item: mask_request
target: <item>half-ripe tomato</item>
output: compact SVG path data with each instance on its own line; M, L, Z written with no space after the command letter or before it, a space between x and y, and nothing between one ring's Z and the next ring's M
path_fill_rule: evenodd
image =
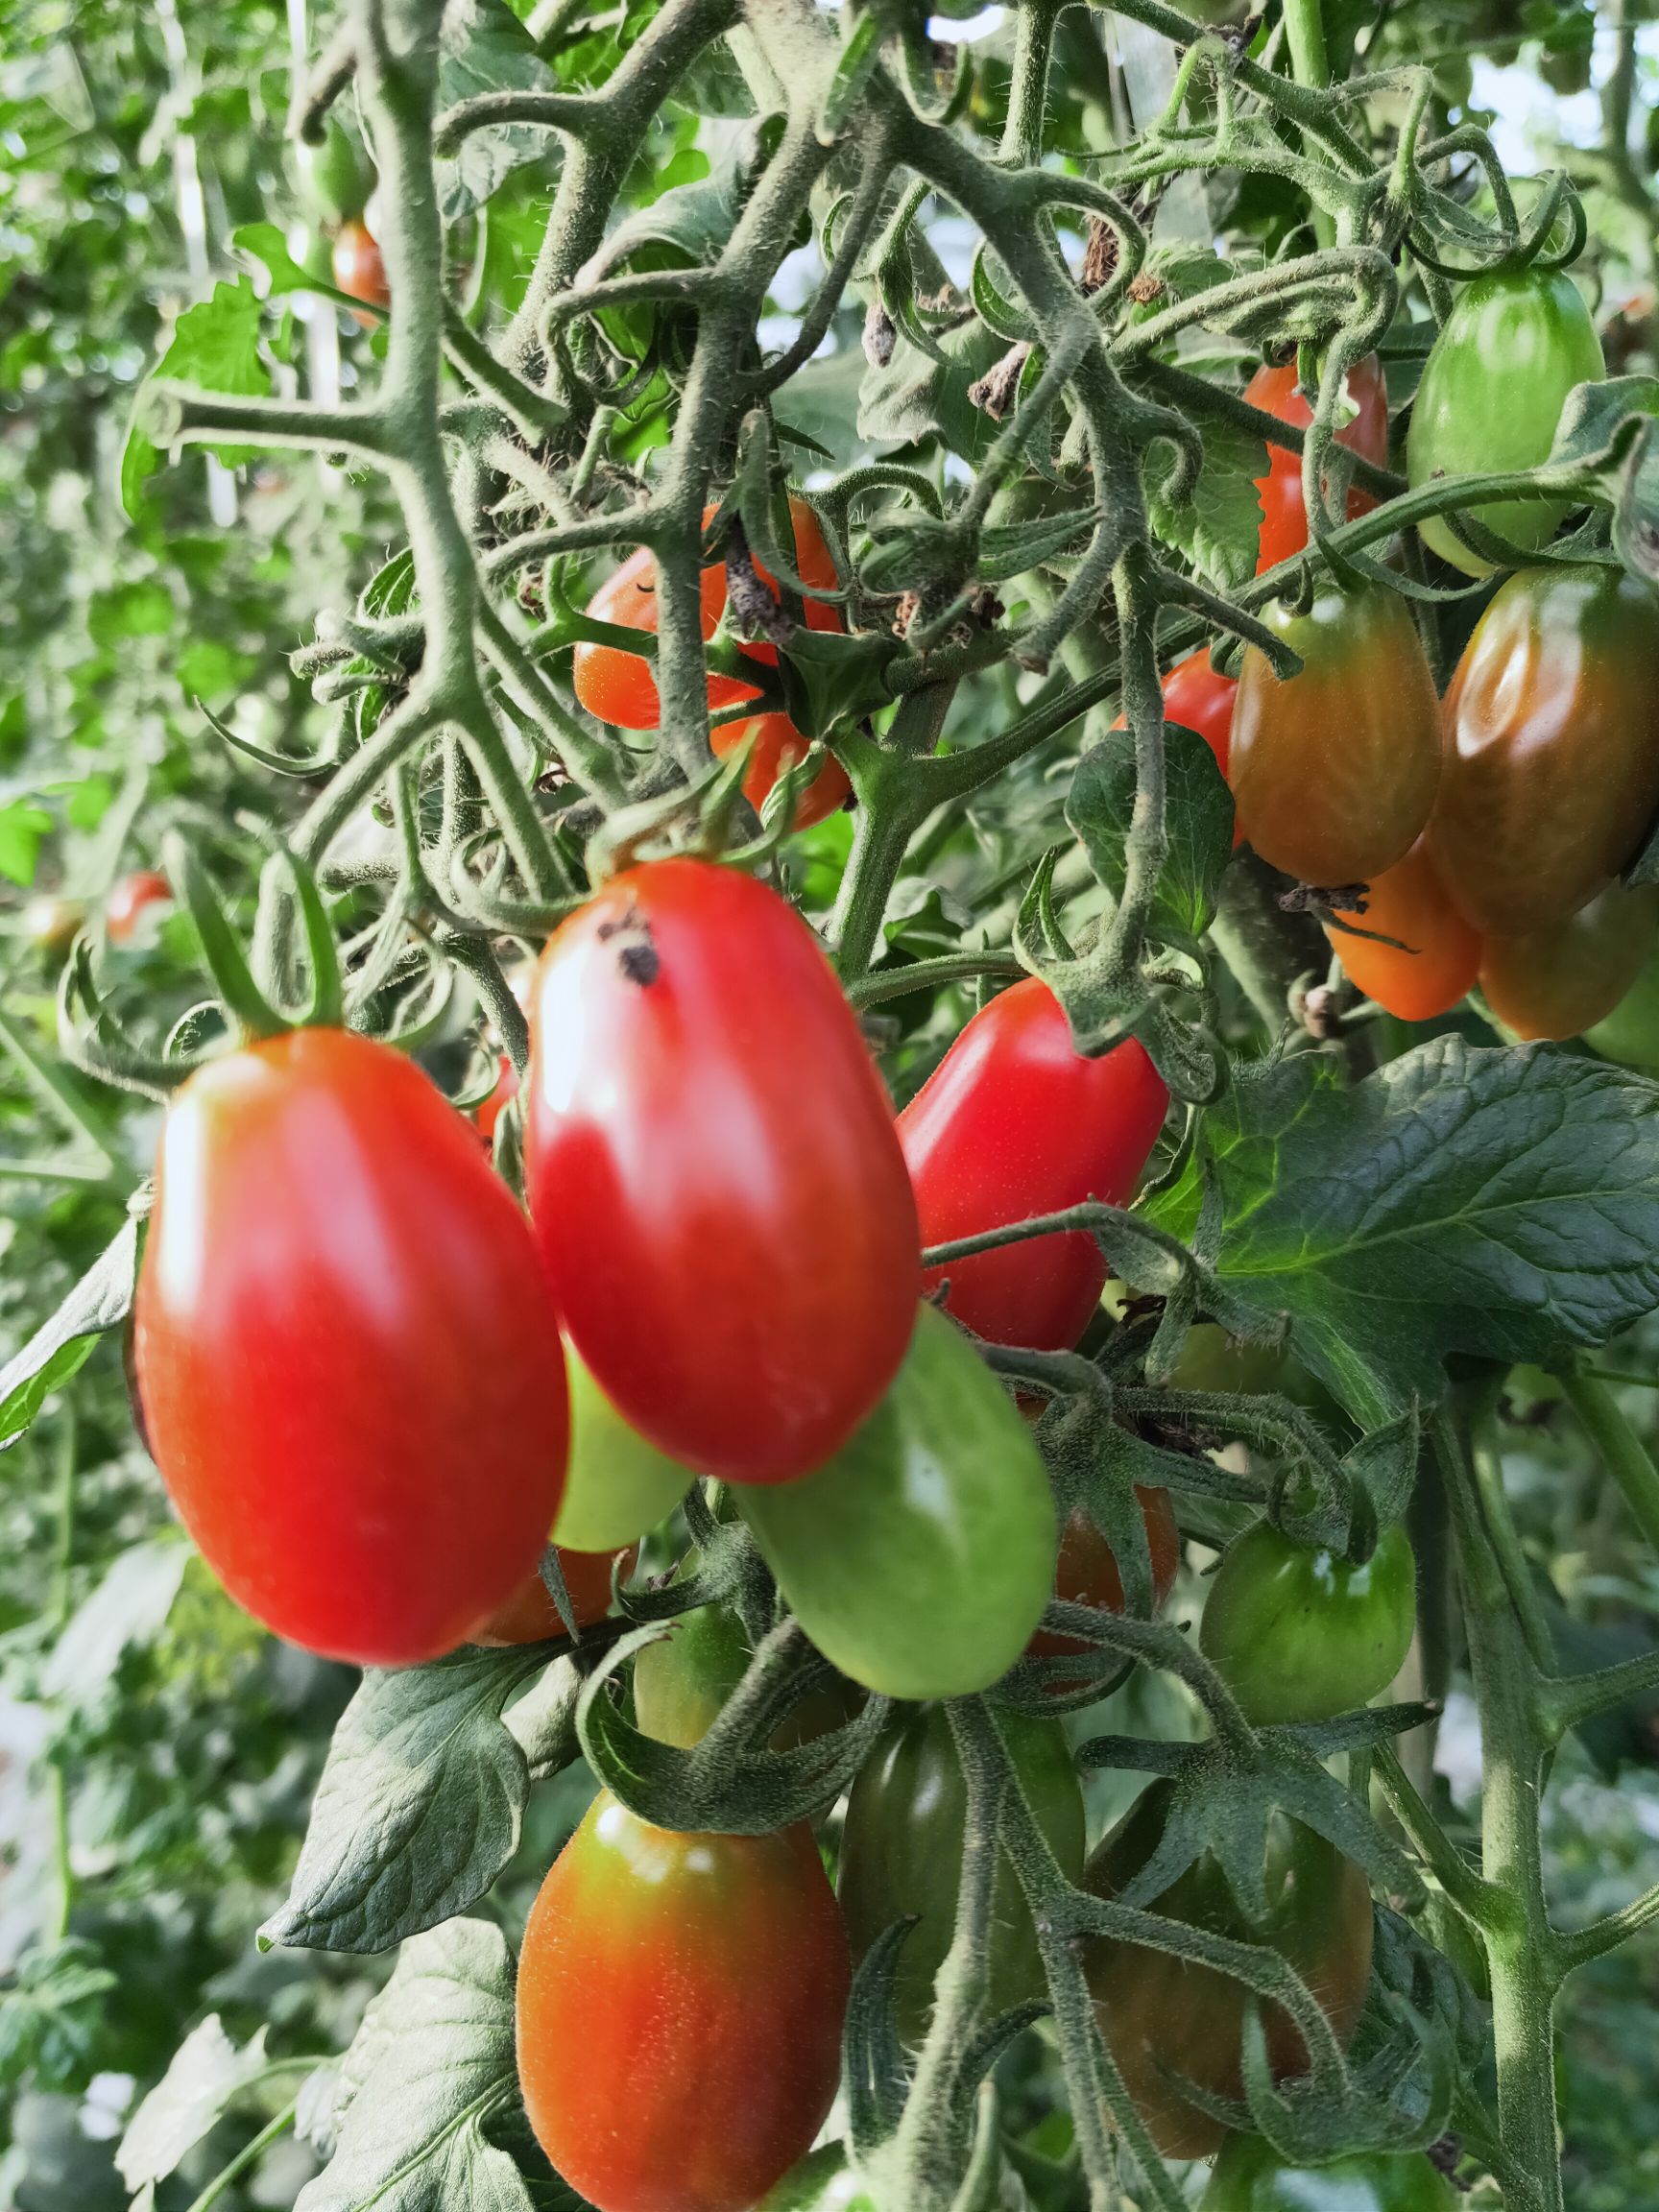
M172 902L172 890L165 877L154 870L133 871L118 879L109 892L105 907L106 931L110 944L126 947L133 941L142 917L156 905Z
M1262 617L1304 661L1300 673L1282 681L1258 648L1245 651L1233 724L1230 775L1241 835L1268 864L1308 884L1329 887L1370 881L1405 858L1428 821L1441 776L1439 705L1417 630L1404 599L1381 585L1346 594L1330 588L1319 592L1306 615L1294 615L1277 602Z
M784 1487L745 1487L736 1502L794 1614L812 1642L843 1673L878 1694L915 1700L962 1695L987 1688L1011 1667L1034 1633L1053 1585L1058 1530L1047 1475L1023 1420L966 1338L941 1312L923 1305L908 1356L886 1398L840 1453L810 1476Z
M1647 886L1631 890L1612 882L1582 907L1556 925L1517 936L1487 939L1479 981L1490 1011L1508 1031L1522 1040L1558 1040L1577 1036L1611 1015L1635 984L1652 950L1659 926L1659 891Z
M1582 297L1565 272L1529 269L1487 273L1464 284L1428 357L1415 398L1407 439L1407 475L1414 490L1443 474L1504 472L1532 468L1549 457L1567 395L1576 384L1599 381L1605 373L1602 351ZM1472 516L1522 548L1536 548L1552 536L1567 510L1560 501L1514 500L1469 511ZM1454 566L1472 577L1490 574L1490 565L1459 542L1445 520L1437 517L1419 525L1422 540Z
M1604 1057L1625 1066L1647 1070L1659 1070L1659 958L1651 953L1639 975L1610 1014L1585 1031L1586 1042Z
M1374 934L1363 937L1326 923L1326 935L1345 974L1363 994L1403 1021L1425 1021L1452 1010L1474 986L1480 961L1481 939L1453 902L1441 881L1426 837L1421 837L1405 858L1368 883L1365 911L1337 906L1337 914L1351 914L1356 927Z
M1234 2135L1224 2145L1200 2205L1200 2212L1314 2212L1315 2207L1329 2207L1331 2212L1452 2212L1461 2200L1426 2154L1371 2152L1345 2155L1318 2168L1293 2165L1260 2137Z
M894 2006L900 2036L914 2045L922 2042L932 2008L935 1977L952 1939L967 1816L967 1785L945 1711L935 1706L905 1714L860 1769L849 1797L839 1861L838 1894L856 1960L894 1921L916 1917L898 1957ZM1080 1881L1085 1858L1085 1809L1065 1729L1058 1721L1006 1710L997 1719L1028 1803L1068 1881ZM985 1959L985 2004L993 2013L1046 1996L1046 1983L1035 1927L1014 1864L1000 1852L994 1879Z
M784 1482L828 1460L872 1410L901 1364L912 1335L920 1278L916 1211L889 1104L854 1015L810 930L776 893L734 869L676 857L632 868L613 879L549 941L534 989L525 1162L532 1218L565 1333L618 1413L660 1450L689 1466L741 1482Z
M805 757L810 745L784 713L773 713L715 728L711 733L711 748L717 758L725 758L750 741L754 745L741 788L757 813L785 771ZM809 783L797 794L792 827L803 830L833 813L849 797L852 787L844 769L833 757L827 757Z
M383 310L390 308L390 289L379 245L361 219L345 222L336 234L332 249L332 267L335 286L348 296ZM379 317L356 313L356 320L365 327L373 327Z
M946 1242L1095 1199L1119 1206L1129 1202L1167 1112L1168 1094L1140 1041L1129 1039L1095 1059L1077 1052L1064 1010L1046 983L1029 977L998 995L971 1019L928 1081L899 1118L899 1131L916 1197L924 1245ZM929 1288L948 1280L947 1309L974 1333L994 1343L1040 1349L1070 1349L1098 1305L1108 1271L1095 1239L1079 1232L1026 1240L950 1263L926 1277Z
M666 1457L620 1417L567 1340L565 1346L570 1410L570 1446L565 1486L552 1532L556 1542L582 1551L609 1553L632 1544L671 1514L695 1478L689 1469Z
M1111 1544L1081 1506L1071 1513L1063 1529L1056 1570L1054 1596L1063 1601L1086 1605L1106 1613L1122 1614L1125 1603L1121 1574ZM1167 1491L1136 1487L1144 1526L1151 1566L1155 1607L1162 1607L1173 1584L1180 1560L1180 1540L1172 1505ZM1093 1649L1084 1639L1040 1629L1028 1645L1028 1656L1048 1657ZM1056 1695L1081 1685L1061 1679L1050 1686Z
M534 1643L567 1633L539 1571L528 1577L503 1604L494 1610L469 1639L483 1647L497 1647ZM576 1628L583 1629L605 1618L612 1606L613 1563L621 1560L620 1578L626 1581L637 1558L637 1546L616 1552L588 1552L559 1548L558 1554Z
M1301 455L1271 445L1269 473L1254 483L1264 515L1259 540L1258 575L1302 551L1308 542L1307 514L1303 491ZM1338 443L1379 467L1386 465L1388 453L1388 406L1384 372L1377 354L1364 356L1348 374L1348 396L1358 411L1336 434ZM1314 418L1300 385L1295 362L1283 366L1259 368L1241 394L1246 401L1288 424L1306 429ZM1377 504L1373 496L1355 487L1348 493L1347 514L1352 520Z
M519 1962L517 2002L518 2073L531 2126L554 2168L599 2212L745 2212L808 2150L834 2098L850 1974L848 1936L808 1826L757 1836L665 1832L649 1826L602 1793L548 1873L528 1919Z
M287 1032L210 1061L174 1094L160 1138L156 1201L136 1293L135 1361L151 1448L184 1524L228 1592L276 1634L328 1656L382 1667L430 1659L457 1647L535 1569L561 1500L566 1449L566 1396L556 1317L522 1215L481 1154L474 1131L414 1065L387 1046L337 1029Z
M1241 2038L1250 1994L1242 1984L1213 1968L1149 1947L1094 1937L1084 1958L1101 2032L1156 2145L1166 2157L1209 2156L1223 2139L1223 2127L1181 2093L1171 2072L1220 2097L1242 2097ZM1254 1915L1235 1891L1219 1861L1206 1851L1145 1909L1214 1935L1271 1947L1293 1965L1345 2044L1358 2022L1370 1972L1373 1936L1372 1904L1364 1873L1321 1836L1280 1813L1269 1821L1264 1915ZM1155 1781L1091 1856L1083 1886L1097 1896L1116 1899L1149 1862L1162 1840L1173 1786ZM1307 2049L1289 2015L1277 2006L1262 2004L1268 2056L1276 2080L1306 2071Z
M1474 630L1445 699L1446 762L1429 840L1453 901L1484 935L1527 935L1563 920L1622 870L1640 846L1659 809L1659 596L1620 570L1589 565L1521 570L1501 587Z
M1358 1566L1332 1551L1300 1545L1262 1519L1230 1544L1210 1587L1200 1626L1200 1648L1231 1689L1247 1719L1259 1725L1315 1721L1360 1707L1394 1680L1409 1647L1415 1622L1415 1562L1407 1537L1398 1525L1384 1531L1367 1562Z

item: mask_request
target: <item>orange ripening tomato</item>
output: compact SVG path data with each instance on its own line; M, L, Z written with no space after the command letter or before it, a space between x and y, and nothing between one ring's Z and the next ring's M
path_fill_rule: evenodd
M1608 1017L1637 980L1659 933L1659 892L1647 886L1630 890L1614 882L1564 921L1528 935L1486 940L1479 975L1480 988L1493 1014L1515 1035L1526 1040L1560 1040L1576 1036Z
M1326 935L1346 975L1364 995L1403 1021L1423 1021L1447 1013L1473 989L1480 965L1481 940L1453 903L1435 869L1426 837L1421 837L1407 857L1369 883L1365 912L1338 907L1337 914L1352 912L1358 927L1399 941L1386 945L1326 924Z
M469 1640L480 1647L500 1647L539 1642L567 1633L539 1571L530 1575L509 1599L490 1615ZM604 1619L611 1610L613 1561L621 1560L621 1576L625 1580L637 1563L638 1549L637 1544L615 1552L591 1552L558 1547L558 1556L576 1627L584 1629Z
M809 743L784 714L774 713L715 728L711 733L711 749L717 757L726 758L747 741L753 740L753 751L742 782L743 794L758 814L784 771L805 756ZM796 799L792 827L803 830L826 818L843 805L853 788L840 762L830 756Z
M390 308L390 290L379 245L363 222L354 219L342 225L332 244L332 266L334 281L339 290L370 305L385 310ZM379 317L356 313L356 321L366 328L373 327Z
M1263 513L1256 573L1261 574L1303 550L1308 542L1307 514L1302 483L1301 455L1276 445L1269 445L1269 475L1254 482ZM1384 373L1375 353L1363 357L1348 374L1349 395L1358 413L1336 433L1337 442L1376 466L1385 466L1388 452L1388 408ZM1306 429L1313 420L1312 409L1300 388L1296 363L1259 369L1244 389L1243 399L1287 424ZM1347 514L1351 520L1376 506L1373 496L1357 488L1348 492Z
M1125 1603L1121 1576L1112 1546L1081 1506L1070 1514L1062 1535L1055 1578L1055 1598L1113 1614L1122 1614ZM1180 1539L1168 1492L1136 1486L1136 1495L1144 1524L1151 1567L1155 1608L1161 1609L1172 1587L1180 1559ZM1084 1640L1040 1628L1026 1647L1029 1657L1049 1657L1093 1649ZM1057 1681L1048 1686L1056 1695L1081 1686L1080 1682Z
M171 902L172 893L166 878L155 870L133 871L120 878L111 889L105 904L105 923L108 938L112 945L126 946L133 942L143 915L156 905Z

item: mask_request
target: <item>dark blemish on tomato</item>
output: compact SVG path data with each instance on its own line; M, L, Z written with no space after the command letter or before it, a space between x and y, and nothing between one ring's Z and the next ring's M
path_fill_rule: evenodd
M624 977L643 989L655 981L661 971L661 958L647 932L643 941L624 946L617 954Z

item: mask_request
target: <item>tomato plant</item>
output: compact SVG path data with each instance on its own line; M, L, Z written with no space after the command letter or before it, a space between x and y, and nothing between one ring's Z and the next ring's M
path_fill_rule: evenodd
M1651 952L1639 974L1609 1014L1584 1030L1586 1040L1602 1056L1624 1065L1648 1070L1659 1068L1659 961Z
M1510 937L1492 937L1484 946L1479 978L1481 992L1492 1014L1509 1031L1523 1040L1571 1038L1611 1016L1634 986L1652 950L1659 927L1659 893L1649 887L1630 892L1612 882L1561 923Z
M132 943L138 932L142 917L157 905L170 902L173 894L165 877L153 870L132 871L117 880L105 902L104 916L106 931L111 943L124 946Z
M166 1117L136 1309L136 1370L151 1447L185 1526L228 1592L267 1625L310 1649L380 1667L433 1657L460 1644L535 1568L563 1494L568 1415L556 1323L520 1214L480 1156L472 1132L420 1071L389 1047L336 1030L287 1032L209 1063L180 1091Z
M1254 484L1262 512L1257 565L1260 574L1301 552L1309 540L1300 456L1283 447L1269 446L1270 471ZM1386 466L1388 454L1388 405L1385 378L1380 358L1369 353L1348 373L1346 397L1358 412L1337 430L1337 441L1375 465ZM1314 419L1301 386L1296 363L1277 367L1262 366L1244 387L1243 399L1287 423L1305 429ZM1348 514L1354 517L1369 510L1376 502L1357 487L1348 494Z
M1224 2145L1201 2203L1204 2212L1313 2212L1316 2206L1341 2207L1341 2212L1453 2212L1458 2198L1430 2158L1422 2154L1358 2153L1316 2167L1299 2166L1283 2158L1262 2138L1235 2134Z
M1068 1518L1061 1533L1054 1590L1057 1599L1116 1614L1124 1612L1125 1600L1120 1569L1114 1549L1085 1509L1076 1507ZM1136 1494L1144 1525L1150 1564L1155 1606L1161 1607L1172 1588L1180 1559L1180 1538L1168 1492L1138 1488ZM1031 1657L1051 1657L1089 1648L1081 1639L1051 1630L1039 1630L1028 1647ZM1053 1685L1056 1692L1077 1686L1063 1680Z
M566 1334L616 1410L661 1451L685 1463L749 1482L785 1481L825 1461L870 1413L896 1371L911 1336L919 1280L915 1208L887 1101L852 1016L812 937L771 890L735 871L680 858L623 871L552 937L535 987L526 1152L531 1214Z
M373 308L384 310L390 306L390 294L384 262L377 240L360 218L342 223L334 237L331 252L332 279L339 290ZM364 327L373 327L379 317L358 313L356 319Z
M1225 776L1228 766L1233 711L1238 681L1215 671L1207 648L1186 655L1169 669L1162 681L1166 719L1193 731L1204 739ZM1113 727L1125 727L1121 715Z
M767 1836L685 1835L651 1828L607 1795L600 1795L547 1875L529 1917L520 1953L517 2004L518 2068L531 2125L554 2167L599 2212L744 2212L810 2147L834 2094L849 1978L848 1937L808 1828L794 1826Z
M470 1641L484 1647L500 1647L532 1643L568 1633L540 1572L530 1576L475 1629ZM613 1568L626 1582L637 1557L637 1546L614 1552L587 1552L560 1547L557 1553L576 1628L592 1626L612 1610Z
M1264 1520L1233 1540L1210 1587L1200 1631L1200 1647L1226 1681L1248 1719L1260 1724L1316 1720L1360 1706L1387 1687L1404 1662L1415 1625L1414 1560L1408 1539L1398 1526L1384 1531L1367 1560L1358 1565L1330 1551L1298 1544Z
M1426 839L1420 838L1406 857L1368 883L1364 911L1335 905L1338 920L1352 918L1352 929L1326 924L1326 935L1344 971L1356 987L1402 1021L1426 1021L1453 1010L1473 988L1480 968L1481 939L1448 895Z
M916 1197L924 1244L934 1246L1093 1199L1122 1206L1130 1199L1168 1111L1168 1094L1141 1043L1131 1038L1095 1059L1077 1052L1065 1012L1049 988L1034 976L998 995L966 1025L930 1079L899 1118L899 1131ZM1091 1236L1077 1233L1037 1238L950 1262L926 1277L929 1289L949 1284L945 1305L966 1327L992 1342L1064 1350L1076 1341L1096 1308L1107 1277L1106 1262Z

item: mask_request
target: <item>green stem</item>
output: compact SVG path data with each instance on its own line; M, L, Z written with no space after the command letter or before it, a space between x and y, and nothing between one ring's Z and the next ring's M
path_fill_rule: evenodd
M1613 1477L1639 1529L1649 1545L1659 1548L1659 1474L1647 1448L1605 1382L1584 1367L1565 1371L1560 1377L1565 1391L1607 1472Z
M230 2186L262 2156L266 2150L295 2124L298 2104L290 2104L275 2116L220 2172L198 2195L187 2208L187 2212L208 2212Z

